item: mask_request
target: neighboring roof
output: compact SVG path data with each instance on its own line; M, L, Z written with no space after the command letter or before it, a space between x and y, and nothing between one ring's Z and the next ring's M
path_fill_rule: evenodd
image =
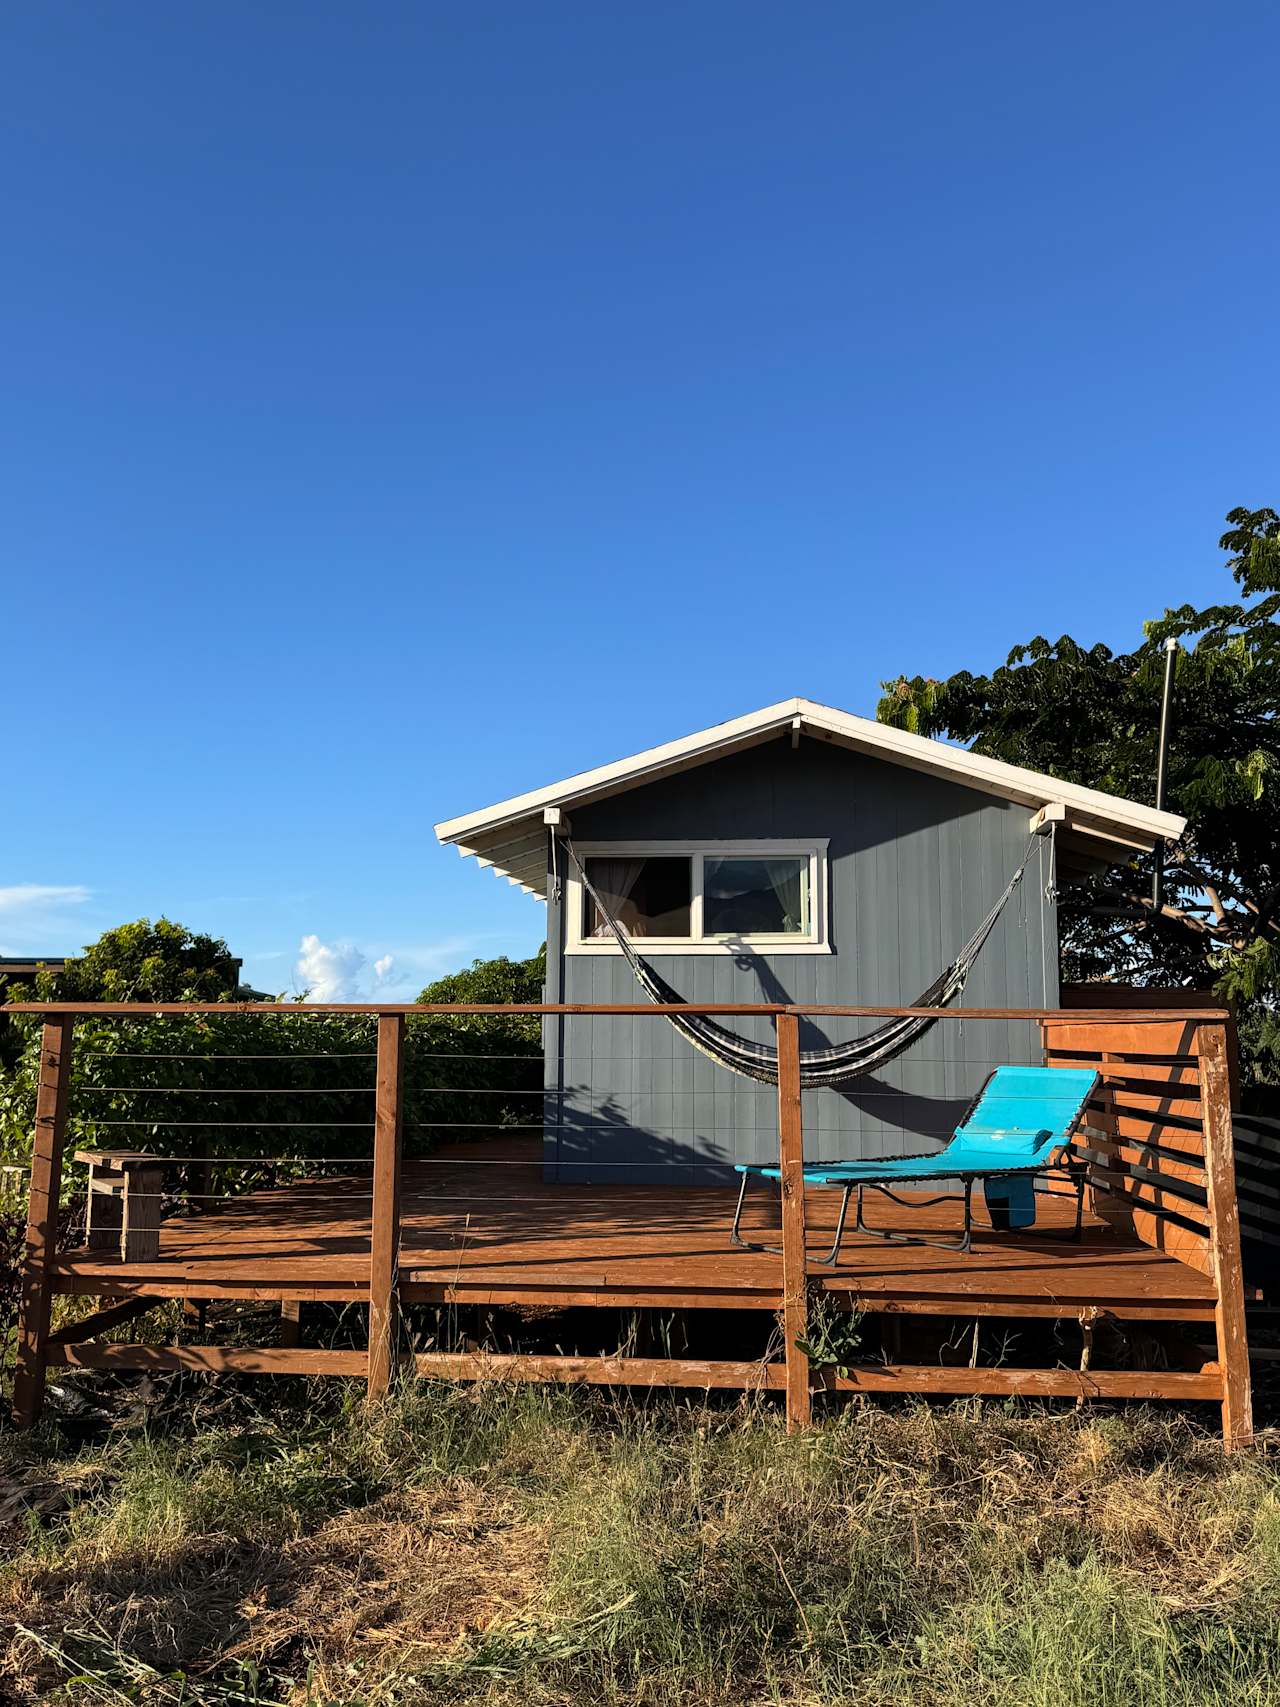
M544 811L572 809L757 745L791 730L1023 804L1033 813L1053 805L1065 807L1064 829L1097 855L1109 843L1113 857L1150 849L1157 840L1176 841L1185 827L1185 818L972 753L960 747L903 732L883 724L797 697L436 825L437 838L540 898L546 894L547 833Z

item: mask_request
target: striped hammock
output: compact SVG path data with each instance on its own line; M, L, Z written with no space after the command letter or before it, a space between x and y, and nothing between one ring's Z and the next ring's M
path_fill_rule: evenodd
M893 1018L860 1038L834 1046L800 1051L801 1088L840 1087L879 1070L907 1050L937 1022L930 1016ZM720 1066L745 1077L776 1086L778 1079L777 1046L742 1038L702 1013L670 1013L665 1017L692 1046ZM1025 854L999 898L954 959L910 1006L917 1008L945 1008L963 991L967 977L1006 905L1021 882L1037 840L1033 835ZM589 878L570 840L564 837L562 844L582 883L644 991L657 1004L685 1007L683 999L636 950L632 941Z

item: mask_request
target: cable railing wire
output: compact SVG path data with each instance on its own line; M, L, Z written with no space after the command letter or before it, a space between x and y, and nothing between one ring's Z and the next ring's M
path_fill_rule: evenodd
M100 1094L143 1095L170 1094L174 1095L211 1096L257 1095L316 1096L361 1095L374 1093L376 1086L334 1087L281 1087L277 1086L245 1087L165 1086L103 1086L83 1084L77 1086L77 1091Z
M340 1052L253 1054L220 1054L191 1051L180 1053L133 1052L109 1050L77 1051L81 1058L108 1059L208 1061L240 1061L263 1060L296 1061L354 1059L376 1059L376 1051Z
M92 1127L160 1127L175 1130L217 1128L308 1131L326 1129L342 1129L373 1130L373 1121L203 1121L177 1120L160 1122L155 1117L121 1118L90 1117L88 1124ZM403 1130L435 1130L462 1129L486 1131L497 1135L518 1129L545 1130L545 1121L504 1123L423 1121L404 1123Z

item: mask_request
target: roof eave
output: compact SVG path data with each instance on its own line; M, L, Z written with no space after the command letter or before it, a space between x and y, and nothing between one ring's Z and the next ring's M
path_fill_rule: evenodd
M707 729L435 825L440 842L454 845L535 896L546 896L544 811L550 807L571 808L614 795L755 745L796 726L813 738L823 739L1025 805L1033 811L1054 804L1066 806L1074 823L1132 851L1147 851L1159 840L1177 842L1185 828L1185 818L906 732L796 697Z

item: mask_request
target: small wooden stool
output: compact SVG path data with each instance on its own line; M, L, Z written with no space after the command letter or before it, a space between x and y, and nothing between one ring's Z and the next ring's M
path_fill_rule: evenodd
M75 1160L90 1167L87 1219L87 1243L90 1249L116 1249L124 1262L150 1261L158 1258L164 1170L164 1160L142 1152L126 1151L77 1151Z

